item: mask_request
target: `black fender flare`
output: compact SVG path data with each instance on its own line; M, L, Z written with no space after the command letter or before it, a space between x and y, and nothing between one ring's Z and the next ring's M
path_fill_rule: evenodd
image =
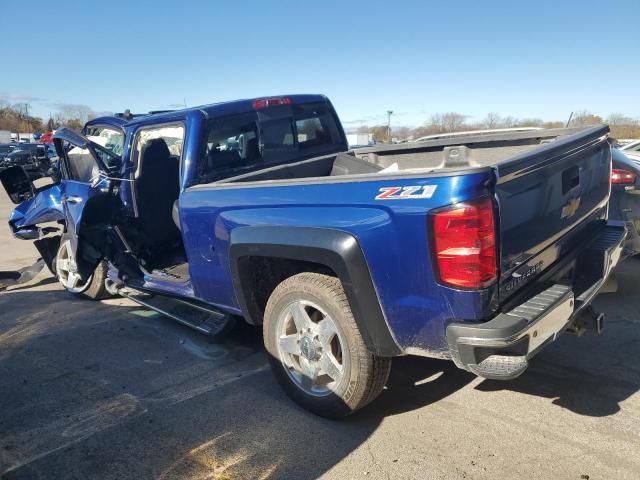
M325 266L333 270L341 281L358 327L368 349L374 354L388 357L401 355L402 351L395 340L386 319L379 300L365 256L356 238L349 233L340 230L309 227L273 226L249 226L232 229L230 237L229 258L234 290L240 307L250 323L255 324L259 323L248 304L243 284L240 262L241 257L256 256L305 261L311 262Z

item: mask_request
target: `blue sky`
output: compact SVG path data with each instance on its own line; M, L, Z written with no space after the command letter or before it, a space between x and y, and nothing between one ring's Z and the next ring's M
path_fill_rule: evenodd
M419 1L213 1L25 1L3 1L2 14L0 97L13 101L29 100L36 114L46 116L61 103L83 103L98 111L145 111L178 106L184 102L190 106L248 97L286 93L324 93L330 97L347 127L384 122L386 109L395 110L394 125L420 125L434 112L455 111L480 119L489 111L522 118L566 119L571 111L586 109L605 116L615 111L636 118L640 117L640 1L445 1L441 2Z

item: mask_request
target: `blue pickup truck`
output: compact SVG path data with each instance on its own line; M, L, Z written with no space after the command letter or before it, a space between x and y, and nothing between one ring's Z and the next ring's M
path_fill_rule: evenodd
M17 237L34 240L44 259L69 291L94 298L117 293L209 334L221 334L240 318L263 328L265 345L277 380L295 401L317 414L333 418L345 416L373 401L385 386L393 356L412 355L449 359L461 368L486 378L511 380L524 372L531 357L565 330L601 329L603 318L588 306L619 260L626 233L624 226L607 221L611 165L608 127L510 132L348 150L345 134L330 101L322 95L295 95L228 102L146 116L97 118L85 127L84 136L62 128L54 135L61 166L51 185L36 188L18 167L1 173L2 184L17 205L8 223ZM53 220L60 228L41 226Z

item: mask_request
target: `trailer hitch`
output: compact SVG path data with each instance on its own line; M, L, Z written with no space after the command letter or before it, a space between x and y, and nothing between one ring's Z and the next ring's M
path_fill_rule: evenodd
M606 314L596 312L591 305L590 305L581 311L567 328L568 332L581 336L588 330L595 330L599 335L604 331L604 323L606 318Z

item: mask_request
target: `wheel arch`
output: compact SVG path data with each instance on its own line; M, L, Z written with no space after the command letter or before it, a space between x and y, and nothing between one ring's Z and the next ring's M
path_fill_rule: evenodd
M358 327L368 349L376 355L391 357L402 353L389 328L363 252L357 240L352 234L340 230L308 227L293 227L249 226L233 229L230 237L229 258L234 290L239 305L249 323L256 325L261 324L266 300L277 284L288 277L304 271L309 271L336 276L341 281Z

